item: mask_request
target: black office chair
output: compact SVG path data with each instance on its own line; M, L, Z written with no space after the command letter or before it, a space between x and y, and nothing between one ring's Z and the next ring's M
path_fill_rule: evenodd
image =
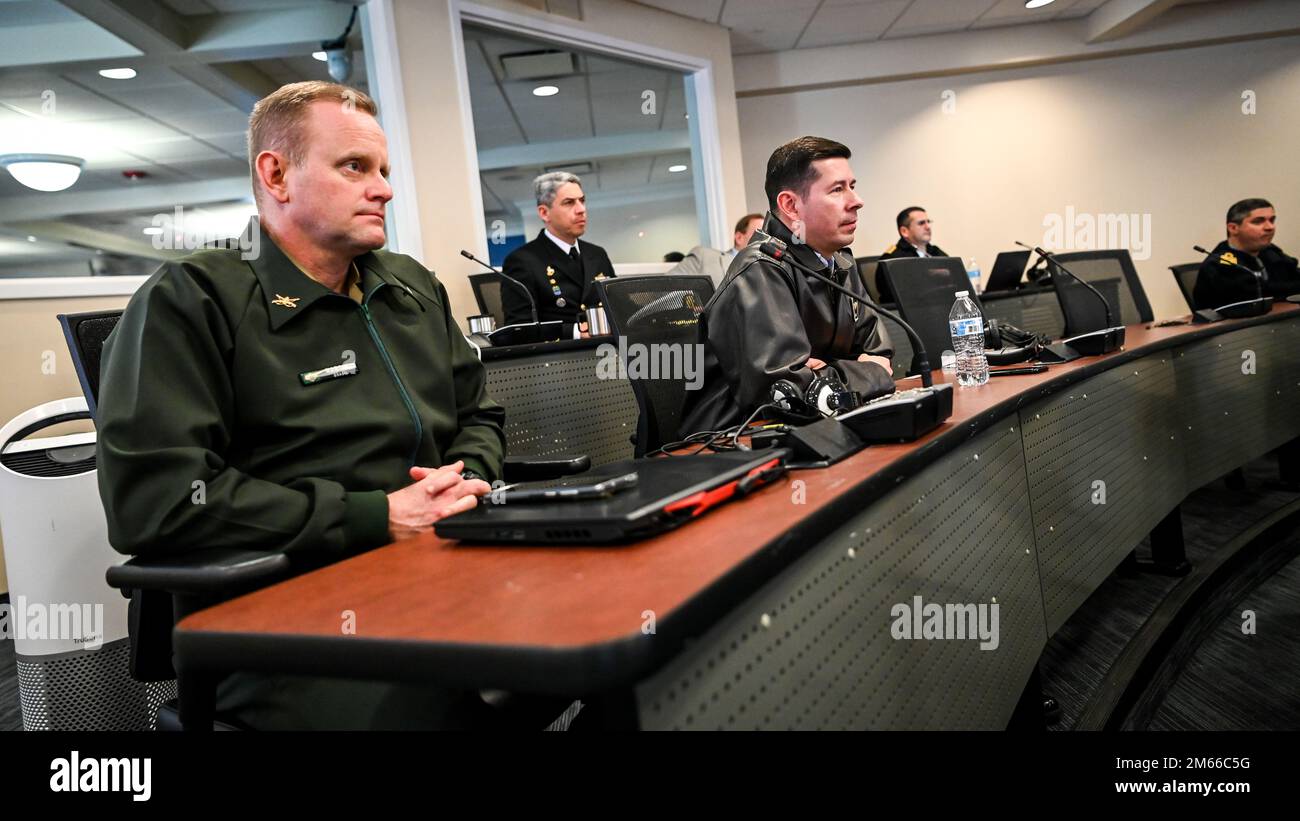
M651 356L657 362L681 362L684 366L679 373L658 374L652 379L630 379L639 410L638 424L634 442L635 456L640 457L676 440L678 434L688 381L684 372L686 352L699 341L697 337L698 319L714 290L712 279L706 275L663 275L623 276L598 282L598 290L612 329L617 336L626 339L629 352L634 350L631 345L644 345L646 351L654 352L653 345L671 345L675 355L668 357Z
M879 303L881 299L876 277L880 255L872 256L856 257L855 261L859 277L866 286L872 300Z
M1194 297L1194 292L1201 263L1188 263L1169 266L1182 295L1191 311L1195 311L1197 308Z
M469 278L480 314L492 316L498 328L506 326L505 315L501 296L502 280L494 274L485 273L483 274L470 274Z
M932 364L938 361L941 352L953 349L949 326L949 316L958 291L966 291L978 309L983 310L978 297L971 289L971 282L960 257L929 257L925 258L899 258L879 261L880 273L896 297L898 307L903 319L910 324L924 343L929 360ZM915 372L917 366L915 354L908 373Z
M1064 316L1054 289L1031 287L1013 291L1005 291L993 293L986 292L979 297L985 319L995 319L1004 324L1010 325L1055 339L1062 338L1065 325Z
M1153 322L1153 312L1128 251L1114 250L1086 251L1058 254L1054 257L1071 272L1100 291L1110 307L1111 325L1128 325ZM1102 329L1108 326L1105 308L1087 288L1049 264L1049 269L1065 319L1064 335L1068 337Z
M131 600L128 609L128 632L130 643L130 673L138 682L177 681L178 699L165 703L158 714L157 728L164 730L200 728L237 729L214 719L216 680L204 674L174 669L172 661L172 627L189 614L270 584L323 566L335 558L306 552L293 555L275 552L236 550L215 547L173 556L135 558L107 569L106 582ZM69 345L75 367L93 417L100 385L100 365L103 346L122 316L121 310L58 315ZM555 478L590 466L589 457L573 460L540 458L507 458L504 472L508 482Z
M894 352L891 358L891 365L894 376L898 378L912 373L914 358L914 352L912 348L910 339L902 328L891 318L881 315L880 318L894 348Z

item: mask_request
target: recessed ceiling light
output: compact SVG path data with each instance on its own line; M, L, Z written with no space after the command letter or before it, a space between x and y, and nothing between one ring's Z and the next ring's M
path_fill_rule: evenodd
M668 173L678 173L687 170L687 166L682 164L672 165L668 167Z
M150 226L143 229L143 234L152 236L164 234L164 229L157 226Z
M316 60L324 62L328 59L325 51L316 51L312 53L312 57Z
M543 97L553 96L559 93L559 88L552 85L545 85L534 88L532 92L534 96Z
M1046 6L1055 1L1053 0L1027 0L1025 3L1025 9L1034 9Z
M98 71L99 75L107 79L118 80L127 80L135 78L137 75L136 69L125 67L104 69Z
M26 239L27 239L28 242L33 242L33 243L37 241L37 237L36 237L32 235L28 235Z

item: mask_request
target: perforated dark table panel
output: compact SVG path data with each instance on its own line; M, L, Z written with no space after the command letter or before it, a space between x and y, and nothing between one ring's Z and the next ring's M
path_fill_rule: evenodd
M1161 519L1180 502L1187 492L1172 357L1166 352L1111 369L1020 410L1048 628L1053 633Z
M576 350L540 353L525 357L487 361L488 393L506 408L507 454L513 456L542 456L556 454L588 454L595 466L633 457L632 435L636 432L638 409L627 379L602 379L598 367L603 347L592 347Z
M1179 408L1183 421L1181 434L1190 489L1199 487L1300 435L1300 322L1284 322L1244 329L1193 343L1174 352L1178 378Z
M1004 728L1046 641L1020 435L1013 420L985 432L929 466L847 522L737 608L636 691L641 726L648 729L823 729ZM895 639L891 632L895 605L913 605L915 595L925 604L998 606L997 649L981 650L979 639Z

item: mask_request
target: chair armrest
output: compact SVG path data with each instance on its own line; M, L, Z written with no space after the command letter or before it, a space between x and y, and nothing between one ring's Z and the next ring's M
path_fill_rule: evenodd
M291 575L291 563L285 553L214 548L170 556L137 557L108 569L106 576L109 585L122 591L157 590L182 594L226 594L252 587L261 587Z
M591 467L591 459L588 455L558 455L543 457L506 457L503 472L505 481L512 483L516 482L546 480L584 472Z

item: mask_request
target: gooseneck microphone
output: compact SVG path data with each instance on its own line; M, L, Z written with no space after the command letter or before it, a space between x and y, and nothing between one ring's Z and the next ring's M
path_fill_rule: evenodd
M791 255L787 253L787 245L774 237L760 244L760 252L775 260L789 264L793 267L824 282L854 300L870 307L879 314L887 316L898 324L908 335L913 346L923 387L933 387L931 368L924 344L914 329L899 316L882 308L868 297L849 290L823 274L799 262Z
M1111 306L1102 294L1091 284L1076 275L1063 266L1054 256L1038 246L1030 246L1019 241L1012 241L1018 246L1030 250L1048 262L1093 293L1101 303L1104 308L1108 328L1115 327Z
M468 251L461 249L460 255L479 264L496 275L520 288L527 298L529 303L532 323L538 324L538 313L534 297L530 289L521 282L508 275L496 268L476 257Z

